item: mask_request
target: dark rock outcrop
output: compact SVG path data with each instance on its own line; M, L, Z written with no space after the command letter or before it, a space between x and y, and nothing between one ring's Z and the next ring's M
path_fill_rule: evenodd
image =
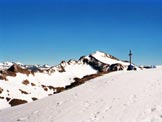
M31 73L28 69L25 69L20 66L16 64L14 64L8 69L7 70L8 74L13 73L13 74L20 73L28 75Z
M109 70L109 72L122 70L124 69L123 65L119 63L114 64L110 65Z
M88 59L85 57L80 58L81 61L82 59L83 63L87 63L88 64L93 68L99 72L107 72L110 65L102 62L98 60L91 55L88 57L91 59Z
M30 66L26 69L30 70L33 74L36 72L42 72L40 73L44 72L38 67L34 65L32 66Z
M6 75L5 74L1 74L0 76L0 80L4 80L7 81Z
M87 75L82 78L74 78L74 81L76 82L74 82L64 88L67 89L65 90L70 89L74 87L78 86L86 82L87 81L88 81L95 78L103 75L103 73L99 73L95 74Z
M0 86L0 95L3 91L3 90Z
M19 91L23 94L29 94L29 93L23 90L19 89Z
M30 83L28 80L24 80L22 83L22 84L27 85Z
M35 97L32 97L33 102L34 101L39 99Z
M13 99L8 103L12 106L14 106L26 103L28 102L25 100L17 99Z

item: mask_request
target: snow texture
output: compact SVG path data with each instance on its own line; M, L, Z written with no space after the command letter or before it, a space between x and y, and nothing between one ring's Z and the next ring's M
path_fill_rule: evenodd
M154 69L143 70L135 71L122 71L110 73L92 80L84 84L74 88L52 96L44 98L34 102L29 103L6 109L0 111L0 122L162 122L162 68L156 68Z

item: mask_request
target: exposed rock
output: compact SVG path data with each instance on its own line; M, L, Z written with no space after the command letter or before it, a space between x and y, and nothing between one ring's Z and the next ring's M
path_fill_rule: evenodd
M6 75L2 74L0 76L0 80L4 80L7 81Z
M32 83L31 84L32 86L36 86L36 84Z
M65 90L65 88L63 87L56 87L55 90L56 88L56 92L54 93L59 93Z
M20 89L18 90L23 94L29 94L29 93Z
M58 93L59 93L65 90L65 88L63 87L59 87L49 86L41 85L44 90L47 91L49 90L47 89L53 90L53 94Z
M9 101L12 99L8 97L7 98L6 96L6 100Z
M89 56L90 58L90 60L86 59L86 58L81 60L83 60L83 63L87 63L88 64L92 67L99 72L107 72L109 67L109 64L104 64L106 63L101 62L95 58L91 55Z
M14 64L9 68L2 71L0 71L0 79L7 80L7 76L16 76L16 73L19 73L26 74L26 80L22 81L22 84L32 86L37 86L32 89L38 89L36 88L41 86L42 88L43 93L50 95L61 92L65 90L67 90L84 83L88 81L104 74L104 73L108 73L114 71L123 70L124 68L122 65L122 64L117 63L111 65L103 62L108 62L103 60L107 58L108 58L117 60L119 63L118 59L112 56L107 54L101 53L101 56L97 55L97 56L95 56L92 54L88 56L82 56L78 61L72 60L67 61L69 62L62 61L59 65L51 67L46 66L40 67L42 66L38 66L26 65L26 68L24 65L22 66L15 64ZM98 73L96 74L87 75L82 78L75 78L72 76L70 76L69 81L74 78L74 82L64 87L56 87L51 84L48 85L50 86L45 85L41 85L42 84L41 80L38 79L42 77L37 78L36 76L35 81L34 83L34 80L32 84L32 82L27 80L29 78L30 80L30 77L27 77L29 74L33 74L33 76L34 76L36 72L44 73L44 74L49 75L49 76L53 74L50 74L56 71L58 73L59 71L61 75L62 73L60 72L65 72L66 66L70 65L70 67L74 66L75 64L81 66L86 66L91 69L91 66L93 69L91 70ZM8 101L11 106L19 105L20 104L27 103L26 99L22 100L18 98L12 98L14 97L9 95L10 94L8 90L7 92L8 92L4 98ZM21 93L24 94L29 94L30 92L29 90L28 92L18 88ZM35 96L31 98L33 101L38 99L37 96ZM0 95L3 91L4 90L0 88ZM98 58L98 56L100 57L104 59L100 61L100 58ZM94 68L96 71L93 70ZM49 92L44 92L47 91Z
M124 68L122 64L118 63L110 65L109 70L110 72L115 71L123 70Z
M103 73L96 73L98 74L87 75L82 78L74 78L75 82L74 82L64 88L67 89L65 90L70 89L77 86L82 84L85 83L85 82L95 78L103 75Z
M47 91L48 91L48 90L47 86L43 85L41 85L44 90Z
M82 60L85 65L85 63L88 64L89 62L89 60L85 58L85 59Z
M16 64L14 64L6 71L8 72L16 74L16 73L20 73L28 75L30 74L30 71L28 69L24 69L20 66Z
M71 60L73 59L69 60L68 63L67 61L68 65L75 64L78 62L75 60Z
M33 102L34 101L39 99L35 97L32 97Z
M57 66L57 71L61 72L65 72L64 66L60 65Z
M27 85L30 83L28 80L24 80L22 83L22 84Z
M13 99L8 103L12 106L14 106L26 103L28 102L25 100L17 99Z
M17 73L13 72L6 70L4 70L0 72L3 80L4 77L4 80L6 76L11 76L15 77L17 75L15 74Z
M33 65L34 66L29 66L27 69L31 71L34 76L35 71L36 72L42 72L40 73L44 72L39 68L37 66Z
M0 95L3 91L3 90L0 86Z
M55 91L55 88L52 86L47 86L49 89Z
M143 66L143 68L148 69L156 68L156 66L152 65L150 66Z
M60 66L65 67L67 64L65 61L61 61Z
M5 98L0 96L0 99L4 99Z

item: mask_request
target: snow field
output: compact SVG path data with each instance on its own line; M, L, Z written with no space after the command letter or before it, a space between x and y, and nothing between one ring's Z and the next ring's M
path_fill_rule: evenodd
M46 122L44 121L53 122L161 122L162 120L162 68L148 70L127 72L127 71L114 72L92 80L84 84L67 91L30 103L18 106L0 111L0 121L5 122L15 122L19 121L26 122Z

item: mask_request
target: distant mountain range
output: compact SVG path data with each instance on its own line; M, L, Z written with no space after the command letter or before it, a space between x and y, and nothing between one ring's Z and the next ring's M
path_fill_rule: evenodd
M114 71L123 70L127 70L129 63L128 61L123 61L111 55L104 53L105 52L96 51L96 52L91 54L87 56L83 56L78 60L69 60L68 62L62 61L59 65L55 66L43 65L25 65L20 63L16 63L10 62L0 63L0 105L1 103L0 109L6 108L12 106L29 102L48 96L53 94L58 93L67 89L72 88L89 80L99 76L105 73L108 73ZM138 70L141 69L136 66L134 67Z

